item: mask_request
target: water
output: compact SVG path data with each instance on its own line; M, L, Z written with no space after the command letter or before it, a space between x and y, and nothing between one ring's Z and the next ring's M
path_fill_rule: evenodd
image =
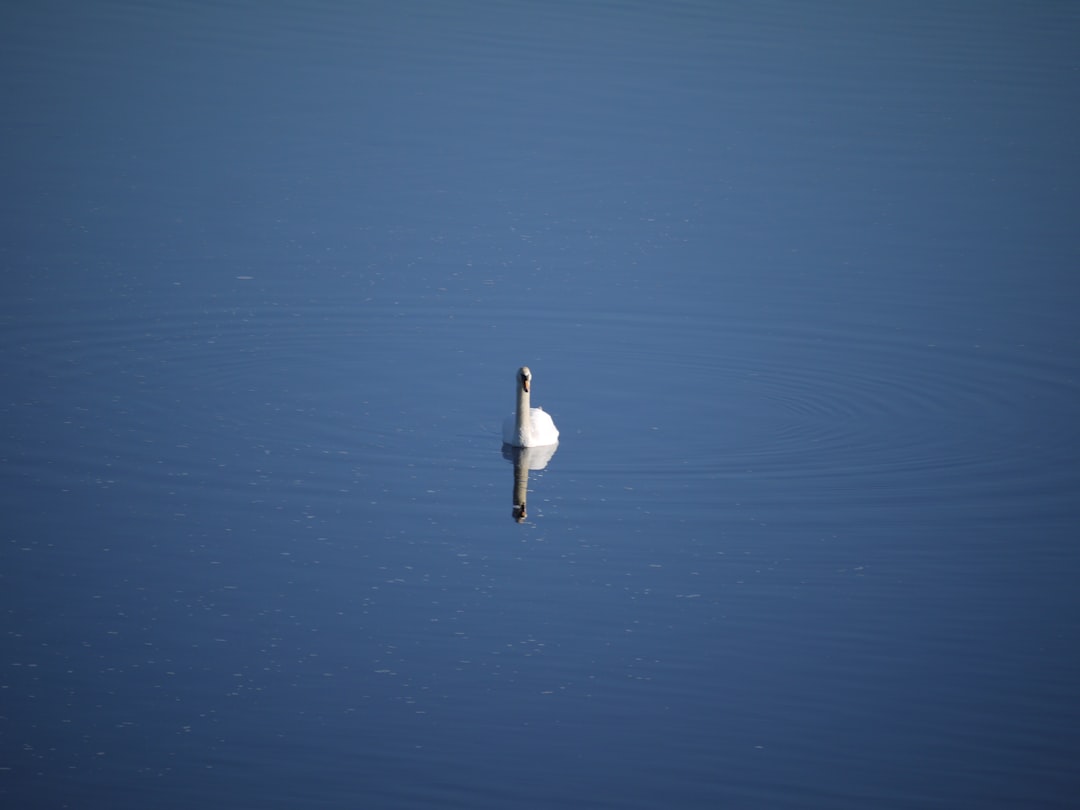
M1080 379L1075 263L1078 14L1067 4L958 3L932 11L891 4L531 4L54 4L3 11L5 107L2 458L0 797L19 807L518 807L1069 807L1077 791L1080 616L1075 588ZM514 468L498 438L519 364L534 370L534 401L554 415L562 441L544 469L529 471L528 519L513 521Z

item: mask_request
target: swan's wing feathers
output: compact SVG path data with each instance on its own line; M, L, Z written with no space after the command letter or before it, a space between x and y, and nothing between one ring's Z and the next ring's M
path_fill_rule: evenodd
M518 439L516 435L516 419L514 414L510 414L504 419L502 431L503 439L504 443L513 445L517 443Z
M533 445L539 445L552 444L558 441L559 432L556 427L551 416L538 407L532 409L530 414L532 426Z

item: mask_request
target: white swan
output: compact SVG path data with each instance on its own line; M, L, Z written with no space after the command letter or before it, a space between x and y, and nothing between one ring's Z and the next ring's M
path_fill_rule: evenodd
M516 377L516 393L517 399L516 412L505 419L503 426L503 443L518 447L534 447L558 444L559 433L550 416L539 407L530 409L530 389L531 373L528 367L523 367L518 370Z

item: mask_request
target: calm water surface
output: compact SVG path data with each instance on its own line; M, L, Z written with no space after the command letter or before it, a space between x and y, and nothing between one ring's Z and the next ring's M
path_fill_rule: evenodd
M13 807L230 808L1069 807L1080 789L1080 603L1075 584L1080 478L1080 329L1076 326L1080 14L1068 3L955 3L932 11L895 3L468 3L78 4L59 1L3 11L3 293L0 593L0 796ZM533 400L554 415L562 443L528 477L528 519L512 520L515 469L499 444L520 364L534 370Z

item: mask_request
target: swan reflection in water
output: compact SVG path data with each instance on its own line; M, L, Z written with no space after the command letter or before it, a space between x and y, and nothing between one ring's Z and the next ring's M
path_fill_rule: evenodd
M526 506L529 470L540 470L544 469L558 448L557 444L534 447L521 448L504 444L502 449L504 458L513 462L514 468L514 480L512 517L516 522L521 523L527 519L527 510Z

